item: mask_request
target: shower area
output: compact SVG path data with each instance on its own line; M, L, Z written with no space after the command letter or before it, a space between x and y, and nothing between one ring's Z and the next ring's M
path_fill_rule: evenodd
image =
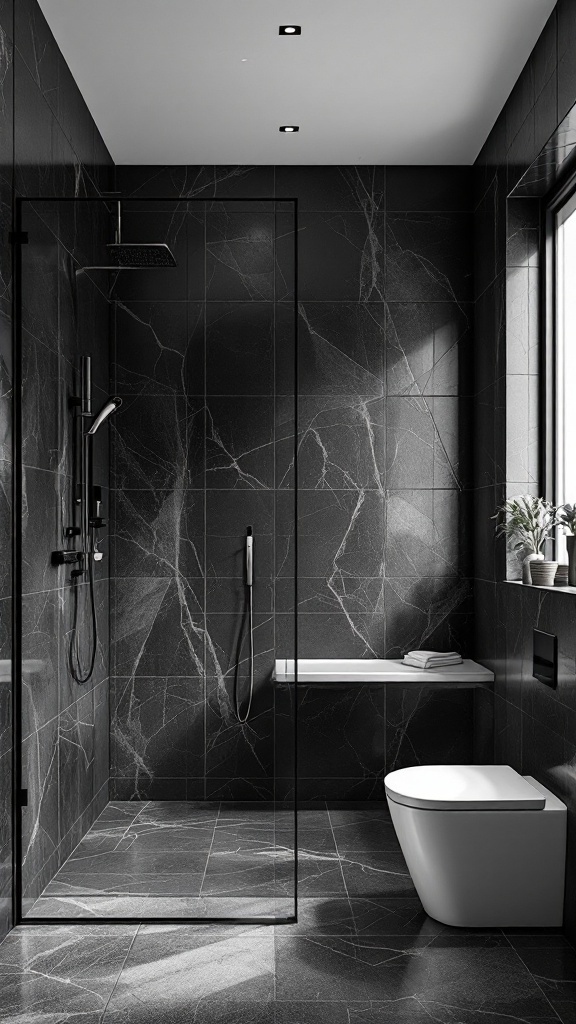
M291 920L296 911L296 723L294 685L275 682L275 659L296 657L296 202L261 198L211 200L129 199L111 194L96 198L19 200L17 214L17 336L22 364L16 367L21 459L16 495L21 515L15 572L22 597L16 613L16 640L21 644L16 712L21 758L17 895L22 920Z

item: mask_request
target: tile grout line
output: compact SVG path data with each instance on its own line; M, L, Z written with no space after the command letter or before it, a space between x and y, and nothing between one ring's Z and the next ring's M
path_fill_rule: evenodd
M539 982L537 978L526 964L522 958L516 947L512 945L507 935L504 935L506 939L522 966L528 973L530 977L554 1014L556 1018L564 1024L563 1019L553 1005Z
M336 852L339 867L343 885L351 916L354 923L355 934L356 932L356 924L352 909L348 888L342 867L342 859L339 850L328 804L328 801L325 801L326 810L328 815L328 819Z
M204 898L202 892L203 887L206 876L208 866L212 852L218 820L220 816L222 803L221 800L218 804L218 808L215 819L210 847L206 860L199 892L199 898Z
M122 964L103 1011L100 1020L100 1024L104 1021L109 1006L118 985L120 979L136 940L143 926L140 923L136 928L128 949L124 958Z

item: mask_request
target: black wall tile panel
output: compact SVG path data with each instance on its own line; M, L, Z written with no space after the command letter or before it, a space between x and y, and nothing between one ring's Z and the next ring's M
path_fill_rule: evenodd
M420 686L403 687L390 685L387 692L386 709L386 746L387 772L416 764L468 764L473 762L473 690L436 691Z
M269 793L272 773L283 774L272 746L273 710L268 700L274 657L293 656L295 546L294 487L299 487L299 651L302 657L384 657L427 642L467 647L470 627L470 452L473 349L471 287L472 174L469 168L295 167L259 168L127 168L116 169L140 238L153 222L178 248L189 284L175 274L172 294L158 295L159 282L130 281L128 293L116 288L116 388L125 398L122 417L116 418L112 460L115 485L113 543L115 572L112 626L115 674L134 683L153 675L177 679L201 671L207 680L204 797L261 798ZM311 795L381 798L386 759L382 703L377 764L365 770L361 736L368 705L360 699L349 735L351 763L331 765L328 741L313 744L319 763L304 772ZM247 668L246 645L240 650L243 591L244 529L255 527L256 690L253 720L240 728L233 714L235 677L244 693ZM294 325L291 298L294 224L290 204L226 203L230 194L299 198L298 381L294 379ZM200 255L196 226L204 217L206 279L194 275L191 265ZM117 796L129 791L132 771L122 763L113 768ZM167 197L146 215L144 196ZM294 465L295 417L298 424L298 477ZM181 762L181 786L195 779ZM122 736L123 706L118 713L117 738ZM195 408L204 393L204 421ZM148 796L160 784L148 776ZM174 781L178 774L170 764L164 774ZM471 719L467 711L462 727L467 736ZM185 201L169 207L169 196Z
M318 166L277 166L275 170L275 193L278 198L286 197L297 198L302 212L329 213L363 212L374 213L384 211L387 169L382 166Z
M472 214L465 212L408 212L391 212L386 219L386 297L392 301L467 301L473 297L471 260Z
M142 300L134 302L119 302L115 305L116 361L113 368L115 387L125 395L144 396L202 396L204 392L204 305L200 303L159 300Z

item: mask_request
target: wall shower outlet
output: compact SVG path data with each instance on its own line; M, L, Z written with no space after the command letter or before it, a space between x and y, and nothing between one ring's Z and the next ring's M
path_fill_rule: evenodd
M557 687L558 667L558 643L557 636L533 628L533 676L541 682L553 688Z

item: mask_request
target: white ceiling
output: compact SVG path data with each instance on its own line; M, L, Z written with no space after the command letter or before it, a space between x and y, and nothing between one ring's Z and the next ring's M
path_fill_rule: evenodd
M554 6L554 0L39 0L42 9L115 161L121 164L472 164ZM301 24L302 36L279 37L279 24ZM282 124L300 124L299 134L278 133Z

